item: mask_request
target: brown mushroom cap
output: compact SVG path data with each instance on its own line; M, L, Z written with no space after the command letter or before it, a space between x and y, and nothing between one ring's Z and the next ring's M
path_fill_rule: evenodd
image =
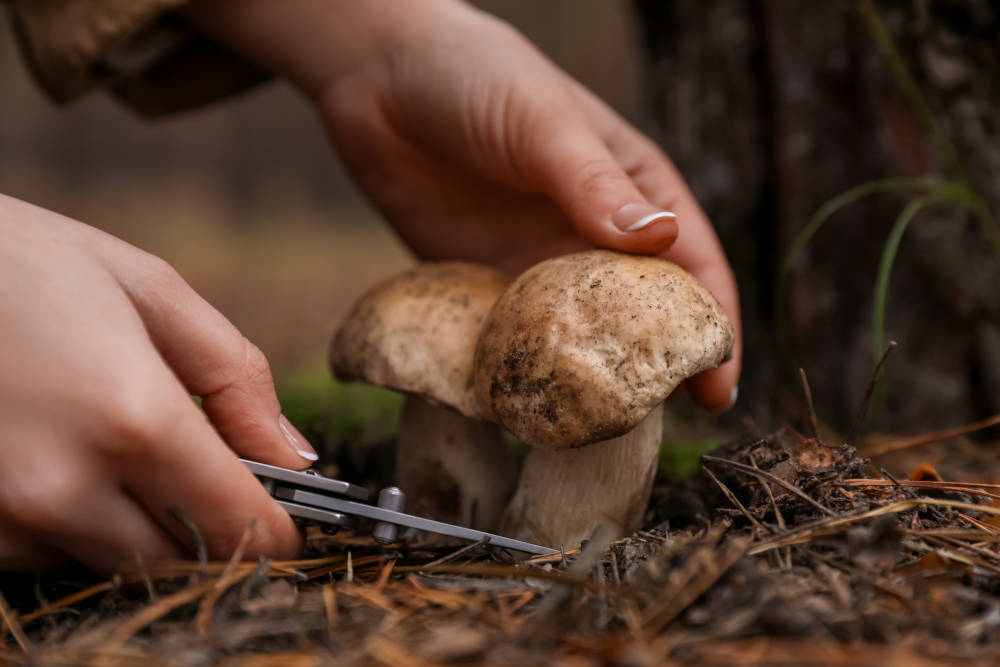
M533 445L560 448L573 447L617 437L630 431L686 378L720 364L729 355L734 339L733 330L716 299L692 276L667 260L595 249L540 262L515 280L499 299L483 325L475 360L475 388L481 404L492 410L493 417L521 439Z
M478 419L482 417L472 386L472 360L482 321L511 279L490 267L458 262L424 263L374 287L356 303L334 336L330 352L330 366L340 380L357 380L419 395L432 402L451 407L467 417Z

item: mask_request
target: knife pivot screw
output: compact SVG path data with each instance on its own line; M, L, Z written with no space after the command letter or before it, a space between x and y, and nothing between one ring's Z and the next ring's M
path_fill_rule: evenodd
M376 503L379 508L400 512L404 511L405 501L405 494L400 488L392 486L381 489ZM375 524L372 535L376 542L383 544L389 544L396 541L399 529L398 525L383 521L379 521Z

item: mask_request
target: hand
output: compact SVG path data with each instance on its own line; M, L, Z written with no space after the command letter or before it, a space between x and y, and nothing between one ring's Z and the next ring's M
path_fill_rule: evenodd
M679 174L654 144L543 57L518 32L462 3L447 0L340 2L333 0L297 3L294 13L278 0L203 0L192 7L191 20L215 36L267 66L291 77L313 98L336 146L357 180L411 248L424 259L475 259L517 271L545 257L593 246L664 256L694 273L719 300L738 331L732 361L689 382L695 401L712 410L727 409L733 400L742 357L738 297L733 275L716 235ZM655 220L637 231L628 231L636 222Z
M290 518L265 492L235 454L281 466L304 469L314 457L304 439L279 420L280 411L265 358L225 318L195 294L166 263L93 228L0 195L0 321L2 325L0 355L0 569L42 569L71 557L107 575L139 553L145 560L176 557L190 551L190 535L167 511L175 505L198 526L212 558L228 558L251 520L257 520L247 555L292 556L300 550L301 538ZM190 397L201 396L204 414Z

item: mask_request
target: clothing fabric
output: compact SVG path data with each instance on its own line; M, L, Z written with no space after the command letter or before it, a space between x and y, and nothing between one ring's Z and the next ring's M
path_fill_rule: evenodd
M144 115L157 116L201 105L238 92L263 80L267 74L244 59L191 29L176 13L188 0L11 0L7 3L21 50L33 75L41 86L56 103L65 104L97 88L105 88L127 105Z

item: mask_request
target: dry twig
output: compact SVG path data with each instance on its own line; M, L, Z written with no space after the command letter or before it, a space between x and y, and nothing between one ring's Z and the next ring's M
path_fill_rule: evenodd
M798 496L814 507L818 509L829 516L837 516L833 511L825 507L799 489L799 488L777 477L770 473L736 461L708 455L701 456L703 460L730 466L753 476L771 481L775 483Z

